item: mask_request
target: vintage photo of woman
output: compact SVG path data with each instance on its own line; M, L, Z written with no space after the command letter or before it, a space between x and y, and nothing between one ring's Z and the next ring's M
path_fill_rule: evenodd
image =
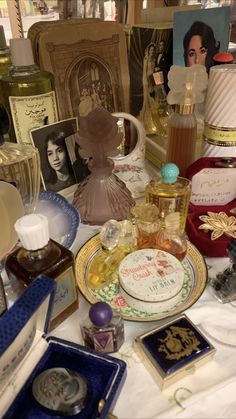
M47 135L45 142L45 152L50 168L48 172L47 180L45 177L45 184L47 190L58 191L62 190L74 184L75 183L75 179L68 152L66 147L65 138L66 136L64 132L60 132L55 131Z
M174 13L173 38L173 64L188 67L194 64L200 64L205 66L208 73L209 73L211 67L214 63L213 56L219 52L224 52L228 50L229 35L230 27L230 8L225 6L225 7L202 9L198 9L181 12L181 11Z
M208 73L210 68L214 63L213 58L215 54L219 52L220 46L220 41L216 41L213 29L209 25L201 21L195 21L190 28L186 33L183 40L184 56L185 66L189 67L195 64L200 64L205 65Z
M60 121L56 123L48 125L32 130L30 133L33 145L38 148L40 157L42 186L46 190L57 192L67 188L76 183L76 179L70 158L69 148L67 138L77 132L78 129L77 118L68 118L70 119Z

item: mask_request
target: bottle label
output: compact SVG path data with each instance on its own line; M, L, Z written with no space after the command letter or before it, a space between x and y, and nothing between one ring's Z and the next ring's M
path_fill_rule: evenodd
M205 141L211 144L218 145L222 145L227 146L227 145L231 146L236 144L236 128L226 128L216 127L209 125L205 122L204 133L204 137Z
M53 123L58 121L58 116L55 93L54 91L34 96L9 96L9 100L12 118L17 142L21 143L25 143L32 144L30 134L30 130L37 128L41 126Z
M98 332L93 335L94 349L101 352L113 352L114 350L114 339L113 332L110 330L106 330L102 332Z
M51 320L55 319L56 317L70 307L77 299L77 294L75 278L73 269L74 268L70 267L55 279L57 284L56 289L56 293L54 298L54 302Z

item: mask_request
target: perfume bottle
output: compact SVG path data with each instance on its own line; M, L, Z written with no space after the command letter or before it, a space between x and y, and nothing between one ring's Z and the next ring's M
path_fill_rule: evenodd
M124 325L122 317L118 314L114 314L111 308L108 303L102 302L97 302L90 307L89 313L89 317L81 327L81 331L84 341L85 345L91 348L104 353L108 353L117 352L123 343L124 341Z
M100 232L101 251L96 254L89 267L88 276L88 284L91 289L96 289L101 288L113 281L117 281L117 270L122 259L128 254L135 250L136 250L136 239L133 234L133 224L128 220L124 220L120 222L113 220L108 220L103 226Z
M167 252L171 254L181 261L185 258L187 251L187 243L186 234L180 231L180 212L172 212L174 213L167 214L164 222L165 226L159 234L158 237L158 241L159 249Z
M6 40L3 26L1 24L0 27L0 77L3 75L8 73L11 66L11 60L10 51L6 43Z
M180 231L184 233L191 191L191 183L189 179L177 176L179 175L179 170L177 166L173 163L167 163L162 167L161 172L161 177L157 178L153 178L149 183L146 188L146 201L150 203L154 204L158 207L159 211L159 218L163 228L164 226L164 221L167 214L178 211L180 214Z
M12 67L8 75L3 75L0 81L0 89L2 93L2 101L9 115L10 121L10 127L9 136L11 141L31 144L30 130L37 127L58 121L58 116L55 92L54 89L54 78L52 74L46 71L42 71L35 65L33 55L31 43L30 39L19 38L10 40L10 47Z
M164 85L163 73L161 71L153 74L154 82L155 82L154 91L155 105L153 109L153 116L155 120L157 119L160 123L160 125L158 124L159 129L157 133L158 136L166 138L167 134L167 128L170 114L172 113L172 109L171 107L167 102L167 96Z
M175 163L179 168L180 176L186 177L186 171L190 164L194 162L197 137L197 127L198 125L196 116L194 112L196 104L201 104L204 100L204 93L207 87L208 78L205 66L194 64L194 66L183 68L173 65L168 74L168 83L170 90L167 97L168 103L175 106L174 110L169 119L168 127L167 144L166 161ZM200 109L198 106L198 114Z
M7 112L5 111L4 107L0 106L0 179L5 181L14 183L14 184L20 193L22 198L26 214L34 211L38 198L40 187L40 159L38 149L31 145L10 143L12 142L4 142L4 135L9 131L9 120Z
M133 207L130 212L137 229L137 245L138 249L145 249L149 248L154 249L158 247L158 234L161 228L159 218L159 211L157 207L154 203L141 203Z
M25 286L29 285L38 275L44 274L56 281L56 291L52 313L50 321L50 331L54 328L78 308L78 300L75 277L74 264L74 257L72 252L63 246L49 238L48 218L41 214L30 214L22 217L16 221L15 226L16 231L21 242L21 246L11 253L6 260L5 267L9 280L15 283L21 281L21 291L23 292Z
M194 112L195 106L192 101L191 96L191 84L186 84L186 89L187 93L183 105L175 105L174 111L169 120L167 144L167 148L166 161L170 161L175 163L179 168L181 177L186 175L186 171L190 164L194 162L195 151L197 136L197 120Z
M228 267L224 271L217 274L215 278L210 279L210 284L212 288L214 296L222 303L227 303L236 300L236 240L234 237L229 243L226 250L230 259L230 263Z

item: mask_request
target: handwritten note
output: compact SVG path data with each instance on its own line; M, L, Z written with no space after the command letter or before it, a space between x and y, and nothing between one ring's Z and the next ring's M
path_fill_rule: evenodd
M195 205L202 206L226 205L234 199L236 198L236 168L205 168L193 176L192 181L192 192L190 202Z

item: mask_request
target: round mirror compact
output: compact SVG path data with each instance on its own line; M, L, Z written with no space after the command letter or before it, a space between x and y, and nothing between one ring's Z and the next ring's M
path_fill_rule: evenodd
M113 160L115 164L114 172L120 179L124 181L128 189L131 191L133 198L137 198L144 195L145 188L149 181L149 176L145 168L145 131L142 124L133 115L126 113L118 112L112 114L118 118L117 126L118 124L118 130L123 133L123 138L119 147L117 156L113 157Z

